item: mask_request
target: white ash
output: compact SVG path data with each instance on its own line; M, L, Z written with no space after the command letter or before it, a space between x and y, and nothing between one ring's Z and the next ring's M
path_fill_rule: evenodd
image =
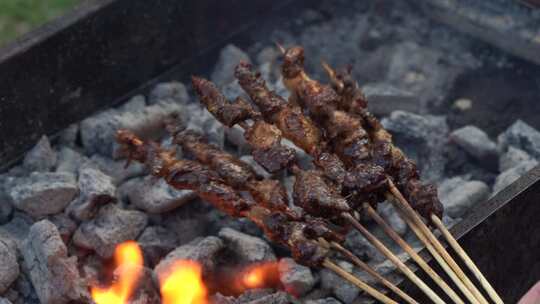
M439 197L444 206L445 214L453 218L458 218L463 216L467 210L468 210L476 204L481 202L488 198L490 194L490 187L483 182L479 181L467 181L460 177L454 177L444 181L439 185L438 190Z
M515 167L523 163L532 161L534 159L530 155L521 149L510 146L506 152L502 154L499 158L499 170L502 172Z

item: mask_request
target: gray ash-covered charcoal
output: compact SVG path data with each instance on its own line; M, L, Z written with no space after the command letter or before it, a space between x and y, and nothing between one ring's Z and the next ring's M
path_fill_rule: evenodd
M76 146L79 134L79 125L78 123L74 123L69 126L65 129L61 131L58 137L57 143L61 146L74 147Z
M230 44L222 48L219 58L211 75L211 80L219 86L222 86L230 83L235 80L234 75L234 69L237 63L241 61L245 61L250 62L249 56L243 51L234 45Z
M227 245L227 248L231 250L239 260L241 263L250 263L268 261L275 261L276 257L272 249L268 243L262 239L249 235L243 233L230 228L223 228L219 233L219 235Z
M398 234L403 235L407 232L407 225L393 205L387 202L386 203L378 205L378 212L387 222Z
M499 161L499 171L502 172L520 165L520 164L534 160L528 153L518 148L510 146L507 151L500 156Z
M103 258L109 258L113 255L116 245L128 240L134 240L143 231L147 224L148 220L147 215L142 212L133 210L124 210L113 204L109 204L100 208L96 217L90 221L85 222L80 225L73 236L73 243L77 246L86 249L90 249L94 251Z
M455 177L446 180L439 185L438 191L439 197L445 208L445 213L451 217L456 218L462 217L470 208L488 198L490 194L490 189L484 182L478 181L467 181L460 177Z
M115 134L118 129L128 129L143 137L156 137L163 133L163 120L174 113L182 112L182 107L180 104L167 102L159 102L136 111L122 111L122 109L111 109L90 117L81 122L81 138L83 146L88 154L100 153L104 156L113 157L117 158L121 156L116 150Z
M17 257L16 245L11 239L4 237L0 234L0 294L4 294L15 280L18 278L20 272Z
M239 303L248 304L288 304L295 303L295 301L293 301L292 297L286 293L281 291L276 292L251 301L241 302Z
M172 251L164 258L160 262L155 268L154 271L158 276L163 273L167 273L171 266L178 260L192 260L201 263L203 268L203 273L211 273L216 270L216 267L220 253L224 248L224 244L222 240L213 236L208 236L210 237L196 239L189 243L178 247Z
M171 211L181 206L194 199L196 195L193 191L187 190L177 190L171 187L163 180L148 176L140 179L130 180L126 186L128 188L124 190L129 200L133 205L140 209L150 213L162 213Z
M310 268L296 263L293 259L289 258L283 258L279 260L278 269L281 282L287 292L297 297L302 296L311 291L314 286L317 282Z
M325 298L316 300L309 300L304 303L306 304L341 304L341 302L332 297L327 297L329 298Z
M505 171L498 175L495 181L493 188L493 193L497 193L514 182L527 172L540 164L535 160L531 160L529 161L523 162L516 166Z
M56 214L48 217L47 219L53 223L57 228L62 239L64 243L68 244L73 234L78 227L77 223L64 213L59 213L61 214Z
M404 150L405 154L416 162L423 178L427 181L436 181L442 178L445 165L447 160L444 156L445 148L447 144L448 132L448 128L445 117L441 116L426 115L422 116L412 113L401 111L395 111L387 118L382 119L381 123L393 136L396 146Z
M496 169L498 152L496 144L488 136L484 131L474 126L469 125L453 131L450 135L450 140L464 150L489 169Z
M321 282L322 288L328 289L332 291L335 296L344 303L349 304L353 302L359 294L360 290L351 283L345 280L333 272L327 269L324 269L320 271ZM347 271L351 273L353 272L353 265L347 262L343 261L339 261L338 265Z
M126 160L117 160L97 154L90 156L91 162L100 170L104 173L112 178L115 185L119 185L125 181L131 178L141 176L146 174L147 170L143 164L137 163L131 163L129 167L126 168Z
M47 136L43 135L37 143L25 156L23 162L23 166L30 172L34 171L47 172L51 170L55 167L57 159L57 154L52 148Z
M34 217L39 217L62 212L67 205L74 199L78 192L78 188L75 176L70 173L62 172L52 173L34 172L28 177L18 178L12 182L13 186L7 188L7 193L14 207L25 212Z
M87 287L81 279L77 267L77 258L68 256L67 249L55 225L47 220L43 220L33 225L22 249L22 253L33 285L42 304L62 304L85 299Z
M189 96L186 87L183 83L175 81L170 82L159 83L152 89L149 95L149 103L154 104L162 101L178 103L184 104L189 102Z
M400 110L409 112L418 113L420 109L420 104L417 98L411 92L398 88L386 83L370 83L362 86L362 91L369 102L369 107L371 112L377 115L388 115L393 111Z
M540 159L540 132L521 120L518 120L505 131L498 136L498 143L500 151L506 151L510 145L511 146L518 148L526 152L536 159Z
M148 264L152 266L157 265L161 258L173 250L178 246L178 240L175 232L169 230L163 227L159 226L151 226L146 228L137 240L138 243L141 247L144 254L145 260Z
M58 160L56 168L56 172L65 172L75 174L77 174L81 166L89 162L89 159L76 150L72 148L63 146L58 152Z
M0 304L11 304L13 303L6 298L0 297Z
M100 206L110 203L114 203L116 200L115 194L116 192L116 188L111 177L105 174L96 168L88 167L82 167L79 171L79 175L78 184L80 192L79 197L69 204L66 210L69 215L80 221L90 220L95 216Z

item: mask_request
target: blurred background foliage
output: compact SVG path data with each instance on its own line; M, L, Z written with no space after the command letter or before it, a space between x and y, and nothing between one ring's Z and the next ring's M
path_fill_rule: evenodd
M53 18L55 18L76 5L81 0L0 0L0 46L4 45L8 42Z

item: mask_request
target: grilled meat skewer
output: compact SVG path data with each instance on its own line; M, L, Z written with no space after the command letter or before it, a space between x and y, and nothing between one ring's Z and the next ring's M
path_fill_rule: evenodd
M162 149L156 142L145 143L128 131L119 131L117 135L117 141L122 145L122 149L128 158L144 163L150 168L153 175L164 178L170 185L177 189L192 189L203 198L220 210L233 217L244 217L248 218L261 228L265 234L273 241L289 248L294 259L301 264L313 267L325 267L335 272L383 303L393 304L397 303L362 281L339 267L328 259L329 248L321 245L317 239L327 237L328 231L320 220L302 221L291 221L287 215L281 211L268 209L260 205L249 204L230 187L225 184L217 174L195 161L181 160L175 159L173 152Z

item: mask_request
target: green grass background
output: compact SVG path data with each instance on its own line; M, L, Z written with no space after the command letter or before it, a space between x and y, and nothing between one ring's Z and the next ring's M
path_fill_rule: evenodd
M18 36L27 32L33 28L39 26L47 21L60 15L77 4L81 0L0 0L0 46L4 45Z

